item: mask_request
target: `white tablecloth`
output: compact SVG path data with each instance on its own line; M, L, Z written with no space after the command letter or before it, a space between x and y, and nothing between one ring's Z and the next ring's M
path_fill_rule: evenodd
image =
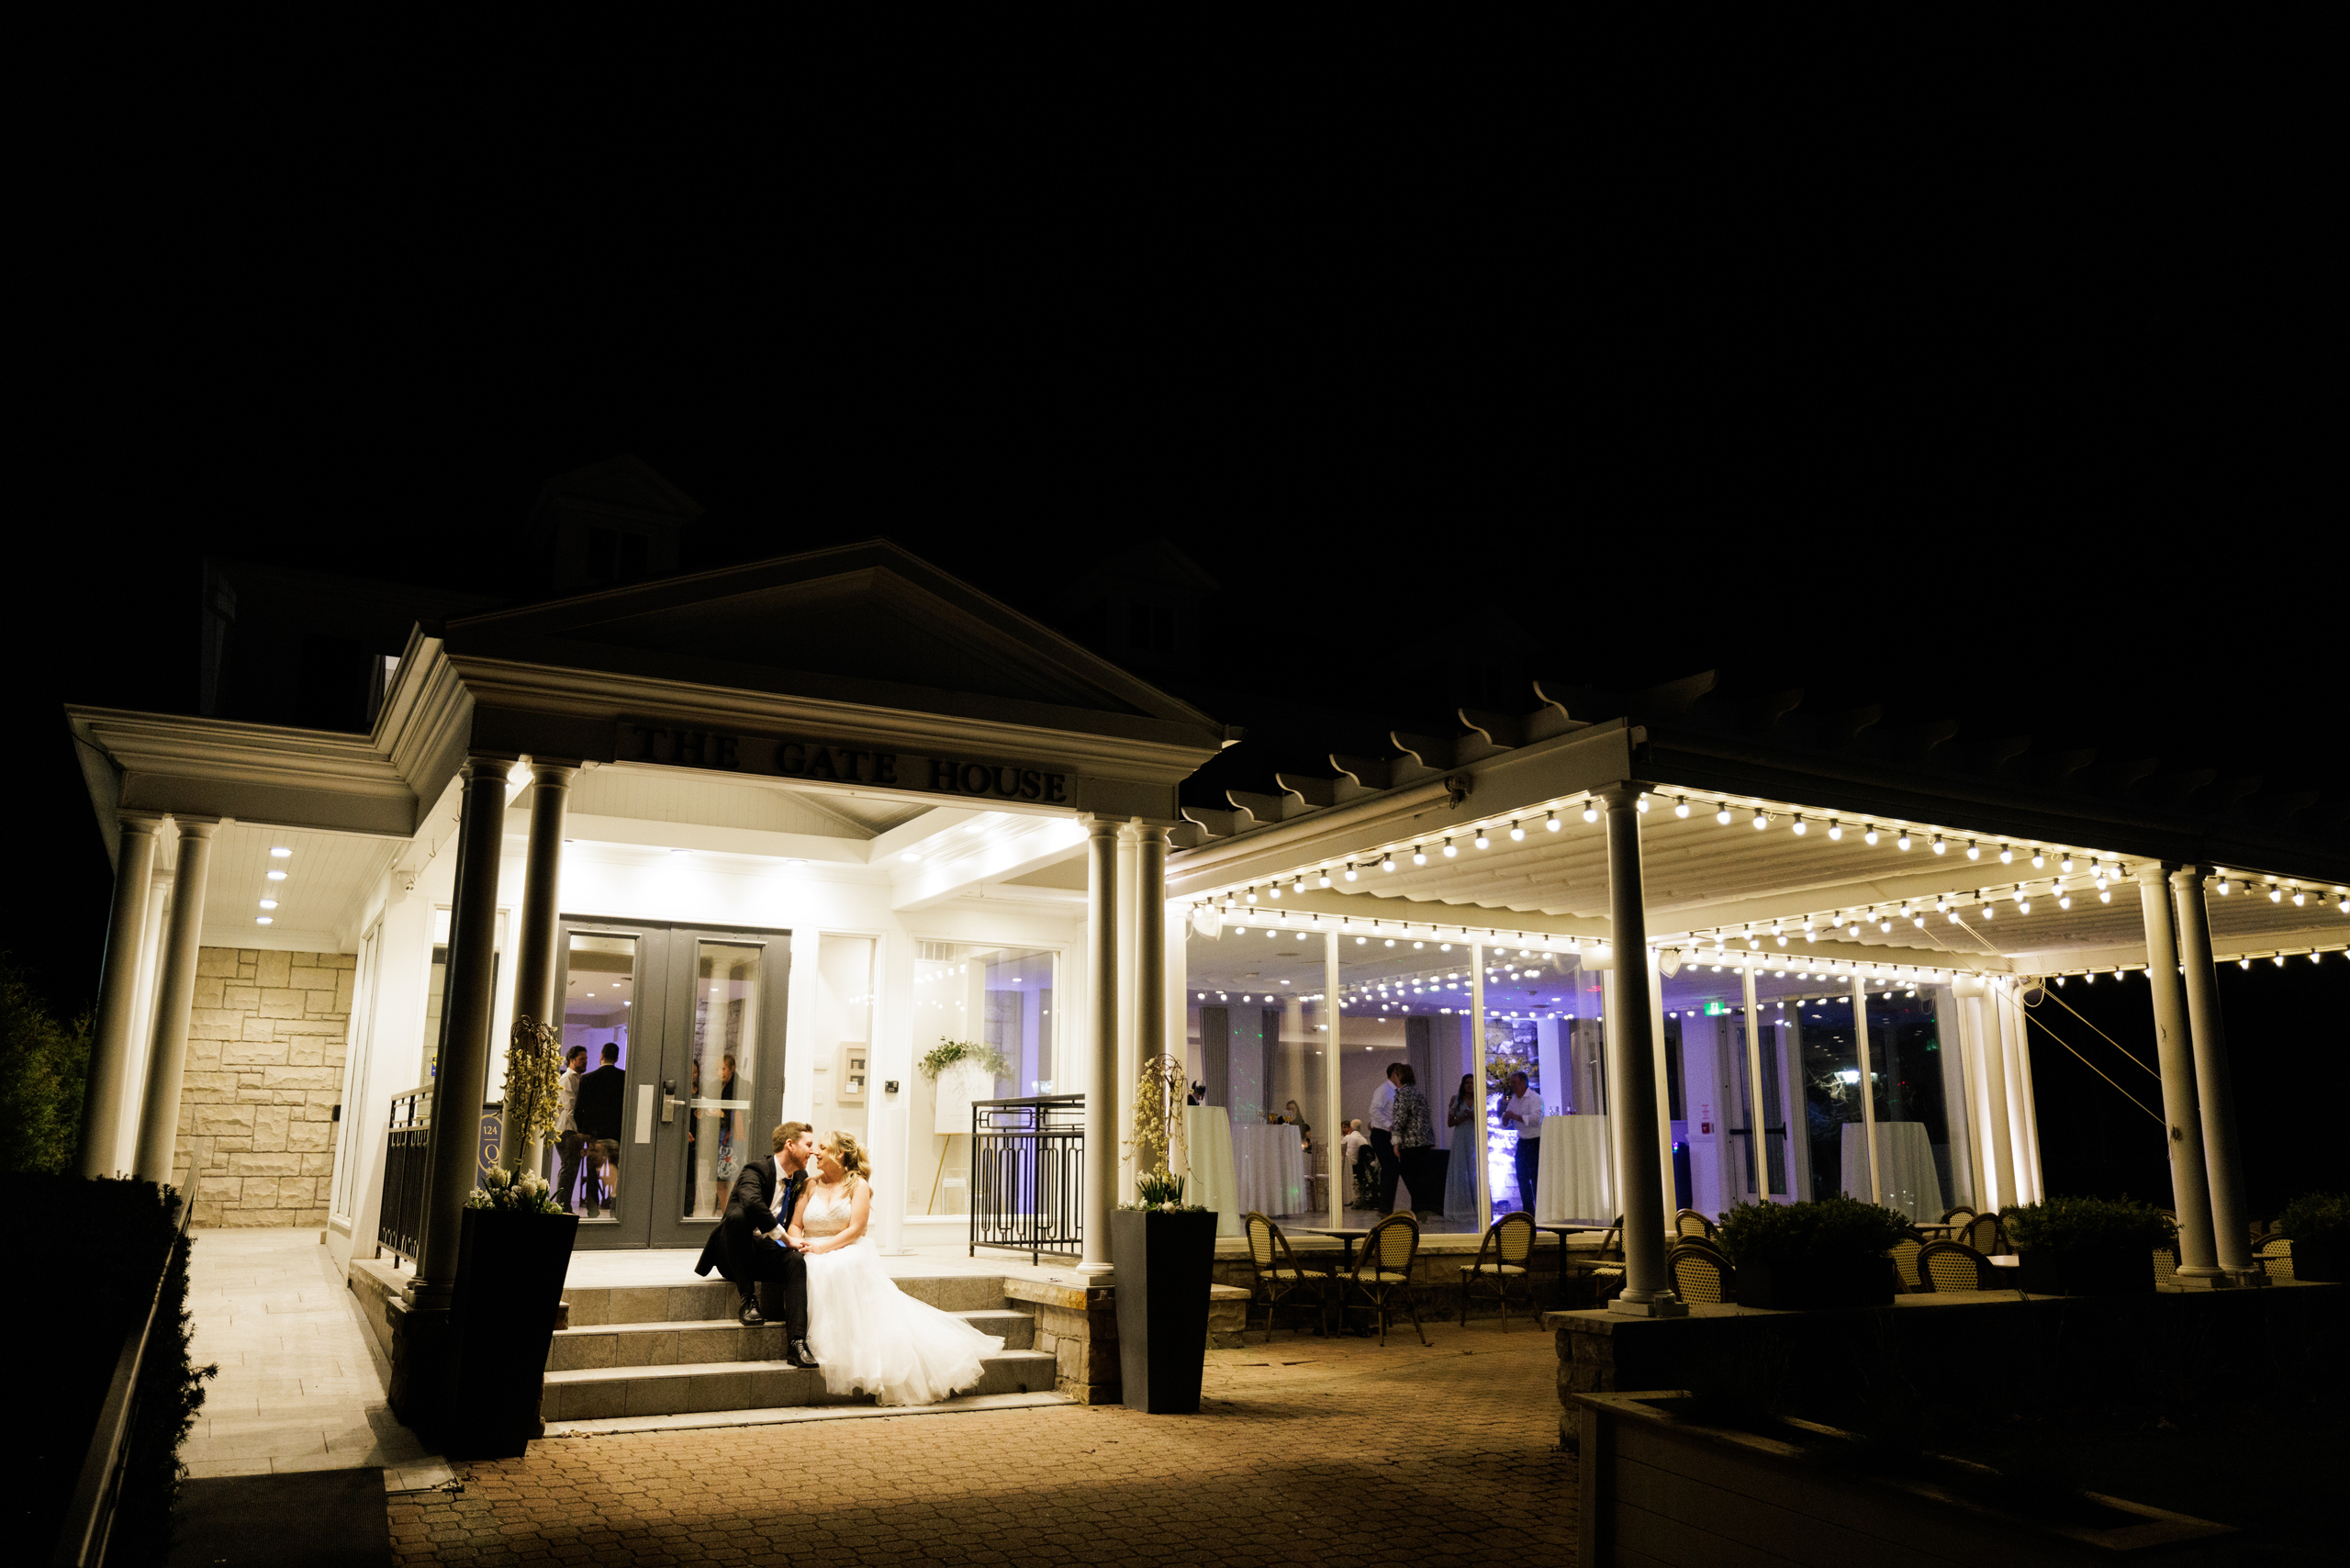
M1233 1131L1224 1107L1201 1105L1183 1107L1185 1138L1181 1164L1175 1172L1188 1177L1185 1199L1219 1213L1218 1235L1240 1235L1238 1193L1235 1162Z
M1612 1224L1619 1209L1611 1177L1612 1146L1609 1116L1600 1114L1547 1115L1541 1125L1541 1151L1537 1182L1536 1220L1543 1225L1584 1222Z
M1239 1213L1258 1212L1272 1216L1302 1213L1306 1207L1304 1158L1297 1127L1292 1126L1247 1121L1229 1129L1236 1177L1236 1200Z
M1841 1134L1841 1180L1843 1192L1893 1208L1918 1219L1937 1220L1948 1209L1927 1130L1921 1123L1879 1121L1876 1126L1878 1173L1885 1190L1872 1194L1863 1124L1857 1122L1845 1123Z

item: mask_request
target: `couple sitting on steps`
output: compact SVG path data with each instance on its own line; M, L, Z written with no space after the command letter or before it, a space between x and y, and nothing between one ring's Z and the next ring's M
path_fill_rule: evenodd
M865 1152L850 1134L834 1131L820 1146L808 1124L788 1121L774 1130L772 1159L747 1162L695 1270L704 1276L715 1267L741 1294L740 1321L748 1328L764 1323L754 1292L760 1282L772 1282L783 1296L788 1361L796 1366L822 1369L828 1392L840 1396L862 1390L885 1406L932 1404L979 1381L984 1358L1001 1351L1005 1342L901 1292L883 1268L867 1227L874 1195Z

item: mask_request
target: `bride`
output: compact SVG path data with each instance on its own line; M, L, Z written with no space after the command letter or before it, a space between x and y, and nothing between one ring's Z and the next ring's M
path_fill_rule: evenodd
M885 1271L867 1228L873 1197L867 1156L854 1137L837 1130L829 1135L815 1155L820 1178L802 1192L789 1231L805 1255L809 1319L808 1346L822 1368L828 1392L842 1396L862 1389L883 1406L931 1405L980 1381L983 1357L1002 1351L1005 1341L901 1292Z

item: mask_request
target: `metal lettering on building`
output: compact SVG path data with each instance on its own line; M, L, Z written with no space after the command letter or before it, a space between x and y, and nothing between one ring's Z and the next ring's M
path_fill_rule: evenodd
M744 735L689 728L622 722L619 724L614 760L779 777L824 783L873 786L928 793L1070 805L1068 773L1019 763L909 754L804 739Z

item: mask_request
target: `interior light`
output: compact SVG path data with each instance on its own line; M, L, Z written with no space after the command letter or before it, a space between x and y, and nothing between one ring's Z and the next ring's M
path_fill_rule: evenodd
M2223 875L2219 879L2217 883L2217 892L2223 897L2230 895L2232 888L2231 880Z
M270 857L274 858L288 858L293 852L290 847L281 846L272 846L269 851Z
M273 910L278 906L278 900L265 898L258 901L258 907L266 910Z
M266 879L273 881L286 879L288 874L283 871L272 869L266 873Z
M1353 862L1348 862L1343 874L1346 880L1350 881L1358 879L1358 871Z
M255 924L259 925L269 925L274 924L274 917L265 915L256 917Z
M2306 900L2305 890L2296 887L2292 896L2292 901L2297 907L2304 906Z
M2282 898L2282 890L2272 884L2269 889L2269 898L2272 902L2280 902ZM281 874L272 873L274 877Z
M1257 891L1252 884L1246 890L1246 902L1251 905L1257 904L1259 901Z
M1522 841L1526 835L1521 823L1513 818L1510 829L1510 836L1513 841Z
M2067 851L2063 854L2060 863L2060 870L2068 874L2075 870L2075 858L2071 852Z
M1733 812L1726 800L1720 803L1717 815L1718 823L1727 825L1732 819Z
M1686 819L1690 814L1690 808L1685 797L1676 797L1675 815L1680 818Z
M1947 846L1942 835L1936 834L1932 837L1930 845L1931 852L1936 855L1945 854Z
M1302 895L1307 890L1304 874L1301 873L1296 876L1292 890L1293 893Z

